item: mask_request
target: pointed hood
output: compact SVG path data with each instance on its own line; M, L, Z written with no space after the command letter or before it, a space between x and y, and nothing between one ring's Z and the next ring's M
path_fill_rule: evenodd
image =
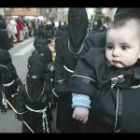
M76 53L78 53L81 49L83 45L84 39L86 38L88 29L88 18L87 13L85 8L69 8L68 15L68 35L69 37L68 42L68 46L71 52Z

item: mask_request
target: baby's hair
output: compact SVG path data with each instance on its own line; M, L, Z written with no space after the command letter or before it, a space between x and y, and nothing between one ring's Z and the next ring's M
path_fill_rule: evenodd
M133 20L138 24L140 25L140 17L136 16L125 16L127 17L123 17L113 21L111 25L111 27L116 28L121 27L125 25L126 25L127 22L131 20Z
M140 17L136 16L132 15L134 16L129 15L131 16L127 15L129 16L122 17L118 19L113 21L110 26L108 30L113 28L117 29L115 28L120 28L124 26L129 22L133 22L134 23L134 27L138 28L137 29L139 38L140 38Z

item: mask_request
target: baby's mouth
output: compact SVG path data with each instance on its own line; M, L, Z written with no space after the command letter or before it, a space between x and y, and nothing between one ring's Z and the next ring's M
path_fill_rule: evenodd
M125 66L121 61L117 61L113 60L112 63L115 64L120 64L125 67Z

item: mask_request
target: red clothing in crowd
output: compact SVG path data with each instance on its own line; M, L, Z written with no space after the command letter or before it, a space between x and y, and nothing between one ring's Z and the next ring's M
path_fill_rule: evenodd
M24 22L23 24L22 20L20 20L17 22L19 29L19 30L23 30L24 28Z
M16 25L17 29L17 35L16 33L17 42L21 41L20 40L20 36L19 29L19 25L18 24Z

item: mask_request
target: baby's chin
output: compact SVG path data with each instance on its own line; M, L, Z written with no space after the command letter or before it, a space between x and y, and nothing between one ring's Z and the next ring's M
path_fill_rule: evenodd
M117 68L123 68L127 66L122 65L124 64L118 63L113 63L112 65Z

